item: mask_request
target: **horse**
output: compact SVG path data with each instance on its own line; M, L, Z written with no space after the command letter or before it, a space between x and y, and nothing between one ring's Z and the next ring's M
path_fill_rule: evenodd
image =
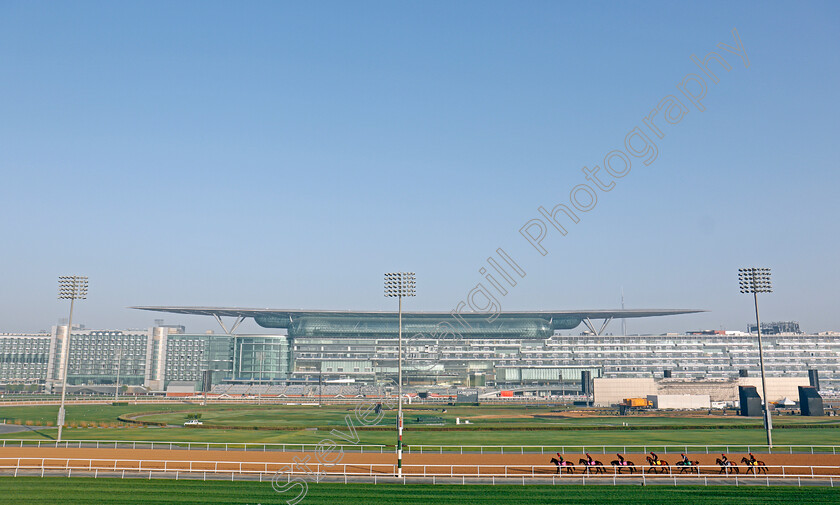
M561 473L561 468L566 467L567 473L574 473L574 464L570 461L565 460L561 462L559 459L552 457L550 463L554 464L557 468L557 473Z
M619 460L614 460L610 462L615 471L615 467L618 467L617 473L621 473L623 467L628 467L628 469L631 474L635 472L635 466L633 462L628 460L621 461Z
M745 457L742 457L741 462L748 466L746 474L751 472L755 475L762 472L766 475L767 471L765 462L760 460L752 461Z
M596 474L601 473L606 473L603 463L599 461L595 460L590 463L588 459L584 458L579 459L579 464L584 465L584 472L588 473L594 468Z
M679 461L674 465L681 467L679 473L681 474L687 471L689 473L696 472L699 476L699 461L689 461L687 462L683 461Z
M650 456L645 456L651 468L650 473L666 473L666 469L669 474L671 474L670 467L667 461L660 459L656 461Z
M721 458L716 458L716 464L720 465L721 469L720 469L719 473L725 473L728 475L731 471L736 474L740 474L739 469L737 465L732 461L728 461L724 462Z

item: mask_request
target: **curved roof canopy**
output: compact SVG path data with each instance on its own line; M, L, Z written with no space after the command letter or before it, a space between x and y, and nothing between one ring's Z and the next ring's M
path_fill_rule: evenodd
M588 319L633 318L663 316L705 312L698 309L631 309L627 310L583 310L561 311L507 311L494 314L483 312L465 312L457 315L447 312L403 312L403 320L429 323L462 319L467 322L492 321L498 320L512 322L516 320L545 320L552 329L571 329ZM311 318L327 318L332 321L391 319L396 317L397 311L308 310L302 309L271 309L211 307L138 306L133 309L191 315L200 315L220 317L253 318L261 326L271 328L288 328L296 322Z

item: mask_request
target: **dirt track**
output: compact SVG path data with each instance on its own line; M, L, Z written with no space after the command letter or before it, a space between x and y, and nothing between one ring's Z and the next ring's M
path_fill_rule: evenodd
M320 467L328 473L361 473L394 474L395 454L332 453L319 455L315 453L243 451L65 448L0 448L0 466L14 465L17 458L21 458L20 465L40 466L43 459L45 467L61 468L66 466L99 469L153 470L158 469L193 471L262 471L267 472L288 471L289 465L295 465L295 473L319 470L316 466L319 457L335 464ZM476 454L405 454L403 463L405 474L448 475L555 475L556 467L548 462L553 455L527 454L522 455ZM840 455L810 455L804 454L782 455L756 454L757 458L767 463L769 474L811 475L811 469L794 467L811 465L834 467L813 469L814 475L840 475ZM689 454L689 459L704 465L715 465L716 454ZM604 462L608 476L614 474L610 463L616 455L593 454L593 459ZM645 464L645 454L627 454L625 459L635 462L637 467L645 466L647 474L651 468ZM564 459L575 463L576 474L584 467L578 463L583 456L578 453L564 455ZM680 458L675 454L663 454L660 458L671 463L672 473L677 474L680 468L672 465ZM742 476L748 468L739 462L743 454L729 454L729 459L737 462ZM719 467L701 469L703 474L718 474Z

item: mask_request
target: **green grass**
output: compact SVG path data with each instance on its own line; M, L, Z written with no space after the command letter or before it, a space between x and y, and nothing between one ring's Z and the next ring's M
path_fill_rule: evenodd
M205 424L248 427L327 427L344 425L344 416L353 411L353 406L347 405L312 406L282 405L212 405L204 406L179 403L133 405L67 405L66 422L116 422L119 416L143 413L151 414L141 418L146 421L182 424L188 413L200 413ZM471 419L473 430L484 427L521 429L533 427L578 428L616 428L625 423L634 428L678 427L762 427L761 419L734 416L720 417L625 416L608 416L577 418L571 417L547 417L547 415L564 409L555 407L503 406L412 406L405 407L405 424L410 427L418 416L433 416L442 418L448 427L454 427L456 418ZM0 410L0 419L13 420L17 419L43 423L55 421L58 406L2 406ZM840 417L805 418L794 416L779 416L773 421L776 426L813 425L840 426ZM392 409L381 424L387 424L395 417Z
M574 431L459 431L443 432L413 431L408 427L404 433L404 442L409 445L554 445L558 446L605 445L618 447L626 445L644 445L651 446L691 444L698 445L751 445L756 446L764 444L764 432L760 430L717 430L701 429L617 431L588 430ZM66 428L63 437L70 440L123 440L264 443L317 443L326 438L341 441L328 430L308 431L274 431L197 429L177 428ZM840 430L830 429L785 429L774 431L774 445L840 445ZM394 446L396 435L394 430L371 432L358 431L360 444L385 445ZM12 433L0 438L54 440L56 428L41 428L36 432Z
M410 406L404 408L406 426L412 426L418 417L432 416L441 418L447 427L455 427L456 418L471 420L472 429L489 428L508 428L522 429L534 427L577 428L593 427L606 428L622 427L624 423L637 428L651 428L669 426L702 427L710 426L745 427L761 428L761 419L734 416L724 417L675 417L665 416L649 417L633 416L627 417L611 416L579 418L548 416L559 409L551 407L524 407L520 406L504 407L470 407L450 406L446 407ZM205 410L195 410L202 413L202 420L207 424L226 426L261 427L323 427L344 425L344 415L353 412L353 406L249 406L227 407L214 406ZM822 425L840 427L840 419L831 417L818 418L786 417L776 417L778 426L811 425ZM158 414L143 416L141 420L174 424L183 422L185 413L162 412ZM389 410L382 424L394 419L394 412ZM470 429L462 425L462 429Z
M548 414L558 409L551 407L497 406L423 406L411 405L405 411L406 427L404 442L409 445L609 445L613 446L679 444L762 445L764 436L760 419L736 417L609 416L591 417L530 417ZM160 428L131 426L116 428L67 428L65 438L72 439L284 443L316 443L327 438L337 439L329 433L336 427L346 431L345 416L354 412L350 405L315 406L255 405L213 405L169 404L149 405L73 405L67 407L67 422L116 422L119 415L149 413L143 420L180 425L191 413L200 413L202 421L207 425L271 428L279 429L236 429ZM814 418L781 416L774 419L776 445L840 445L840 419L832 417ZM56 406L0 407L0 418L17 419L45 422L55 420ZM388 411L380 426L388 428L380 431L357 431L361 444L394 445L394 411ZM411 424L418 416L433 416L445 418L448 429L455 428L454 417L472 419L472 424L458 426L459 431L445 431ZM53 439L56 429L43 427L34 432L12 433L0 438Z
M70 405L66 406L66 422L117 422L120 415L144 412L166 412L176 410L193 410L202 408L184 404L152 404L148 405ZM59 406L54 405L46 406L0 406L0 419L6 419L8 423L16 419L35 422L39 421L43 423L56 421ZM207 408L219 408L219 406L206 407Z
M316 505L387 503L401 505L457 505L483 503L498 505L518 505L524 503L578 503L583 502L630 505L656 503L683 504L713 504L717 505L750 503L783 504L794 502L814 504L837 503L840 493L836 489L820 487L744 487L722 486L699 487L637 486L499 486L415 485L309 484L307 493L301 504ZM2 477L0 481L5 504L24 505L52 505L58 503L71 505L186 504L255 504L284 503L294 495L291 491L283 495L276 493L268 483L210 481L132 480L73 478L54 478Z

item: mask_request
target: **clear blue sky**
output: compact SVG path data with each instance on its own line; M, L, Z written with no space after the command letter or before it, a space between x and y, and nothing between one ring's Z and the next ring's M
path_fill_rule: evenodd
M132 305L205 305L290 308L389 309L396 305L382 296L382 273L402 269L417 271L418 296L405 304L411 310L450 310L480 281L485 259L501 246L528 274L500 300L503 310L617 308L622 286L628 308L703 308L706 314L627 322L630 333L714 328L741 329L753 318L751 300L737 290L737 267L753 265L773 267L775 293L762 297L762 320L796 319L809 331L840 330L838 119L840 8L835 2L601 2L359 2L3 2L0 6L0 207L1 216L0 332L46 329L67 314L67 303L56 300L57 275L89 275L90 299L79 304L75 319L90 327L145 327L158 316L196 331L215 326L205 318L154 315L125 308ZM624 148L624 138L666 95L677 95L690 109L677 125L664 125L657 158L649 167L634 157L631 170L562 236L551 228L542 243L549 252L541 257L518 231L542 207L569 204L569 190L585 181L581 167L601 166L607 152ZM701 113L675 87L689 73L703 74L689 57L717 50L733 68L729 73L711 63L721 81L708 86ZM732 29L737 28L751 65L716 44L734 45Z

